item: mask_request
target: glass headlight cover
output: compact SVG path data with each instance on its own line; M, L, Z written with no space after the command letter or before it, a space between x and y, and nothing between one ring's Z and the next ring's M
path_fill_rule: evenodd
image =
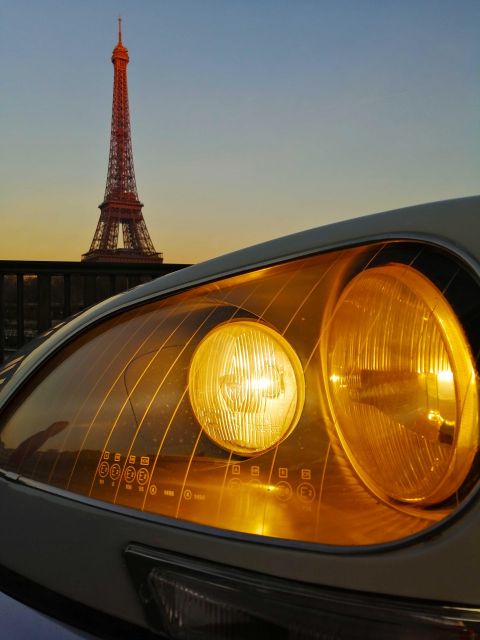
M330 396L340 438L350 460L361 478L379 497L407 502L429 504L444 501L461 486L469 470L478 447L478 401L475 371L469 346L455 314L438 289L423 275L407 265L391 264L361 272L345 287L331 320L328 340L325 345Z
M247 320L228 323L214 328L203 340L196 350L189 370L189 393L195 415L208 436L221 447L239 454L249 455L267 450L284 438L296 425L303 405L304 395L304 383L301 365L294 351L281 335L263 324Z
M76 335L37 369L4 409L0 424L0 470L9 471L52 491L67 491L70 495L183 521L260 536L344 546L376 544L402 539L428 529L459 507L477 481L478 419L477 376L472 352L478 351L479 288L470 273L446 252L413 241L371 244L312 256L203 284L121 312ZM377 325L367 313L379 315Z

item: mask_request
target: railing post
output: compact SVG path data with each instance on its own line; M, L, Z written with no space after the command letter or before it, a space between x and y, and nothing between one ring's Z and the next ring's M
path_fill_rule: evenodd
M63 274L64 292L64 307L63 312L64 318L70 317L71 313L71 279L70 274Z
M113 273L109 275L109 286L110 296L111 296L115 295L116 291L116 275L117 274Z
M140 276L137 274L129 274L128 277L128 287L131 288L136 286L140 284Z
M84 308L88 307L92 305L96 302L96 278L95 274L88 273L84 275Z
M50 328L51 324L51 275L40 274L38 277L38 309L37 307L38 329L40 333Z
M16 275L16 337L16 345L19 349L24 343L24 290L23 275L18 273Z

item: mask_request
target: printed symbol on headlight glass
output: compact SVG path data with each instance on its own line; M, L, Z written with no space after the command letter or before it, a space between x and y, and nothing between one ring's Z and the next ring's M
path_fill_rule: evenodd
M314 487L309 483L305 482L300 484L297 488L296 492L298 497L301 502L306 503L311 503L315 498L316 493Z
M240 473L240 465L236 464L235 463L232 467L232 474L235 475L239 475Z
M114 461L116 462L120 462L121 458L121 454L119 453L115 453L114 456Z
M311 470L306 468L302 469L301 470L301 479L304 480L310 480L311 478Z
M288 476L288 469L284 467L280 467L278 471L278 476L281 478L287 478Z
M104 478L108 476L109 470L109 465L106 461L102 461L99 467L99 476L102 478Z
M184 499L187 500L191 500L193 496L192 491L188 489L186 489L183 494Z
M143 485L144 485L148 482L149 476L148 470L144 468L140 468L137 473L137 480L138 484Z
M288 482L282 481L275 485L275 489L274 494L277 499L281 501L287 501L291 499L293 493L291 485Z
M260 470L259 466L255 465L251 467L251 475L257 477L255 476L259 476Z
M236 489L240 488L241 484L242 484L240 480L237 478L233 478L229 480L228 485L229 488L232 489L236 490Z
M125 481L130 484L134 481L136 473L135 468L131 466L128 466L125 470L124 475Z
M121 469L120 464L117 463L113 464L110 470L110 476L112 480L116 480L120 477L121 473Z

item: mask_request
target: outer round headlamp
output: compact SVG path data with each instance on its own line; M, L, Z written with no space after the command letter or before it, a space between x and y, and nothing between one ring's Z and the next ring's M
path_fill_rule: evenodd
M379 497L407 502L425 504L439 503L453 494L463 482L471 466L478 444L478 403L475 371L468 343L453 311L441 292L421 273L406 265L392 264L362 271L344 289L331 319L324 355L327 365L328 387L338 435L349 459L361 479Z

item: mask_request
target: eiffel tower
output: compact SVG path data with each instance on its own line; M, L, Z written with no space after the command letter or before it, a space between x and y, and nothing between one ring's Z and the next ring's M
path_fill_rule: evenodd
M127 78L128 51L122 42L121 18L119 18L118 29L118 42L112 53L112 61L114 68L113 98L110 149L108 171L104 200L99 206L101 213L89 251L82 256L82 261L113 262L163 262L162 254L156 252L146 226L142 212L143 204L139 201L134 170L130 125ZM118 246L120 224L122 228L123 247Z

